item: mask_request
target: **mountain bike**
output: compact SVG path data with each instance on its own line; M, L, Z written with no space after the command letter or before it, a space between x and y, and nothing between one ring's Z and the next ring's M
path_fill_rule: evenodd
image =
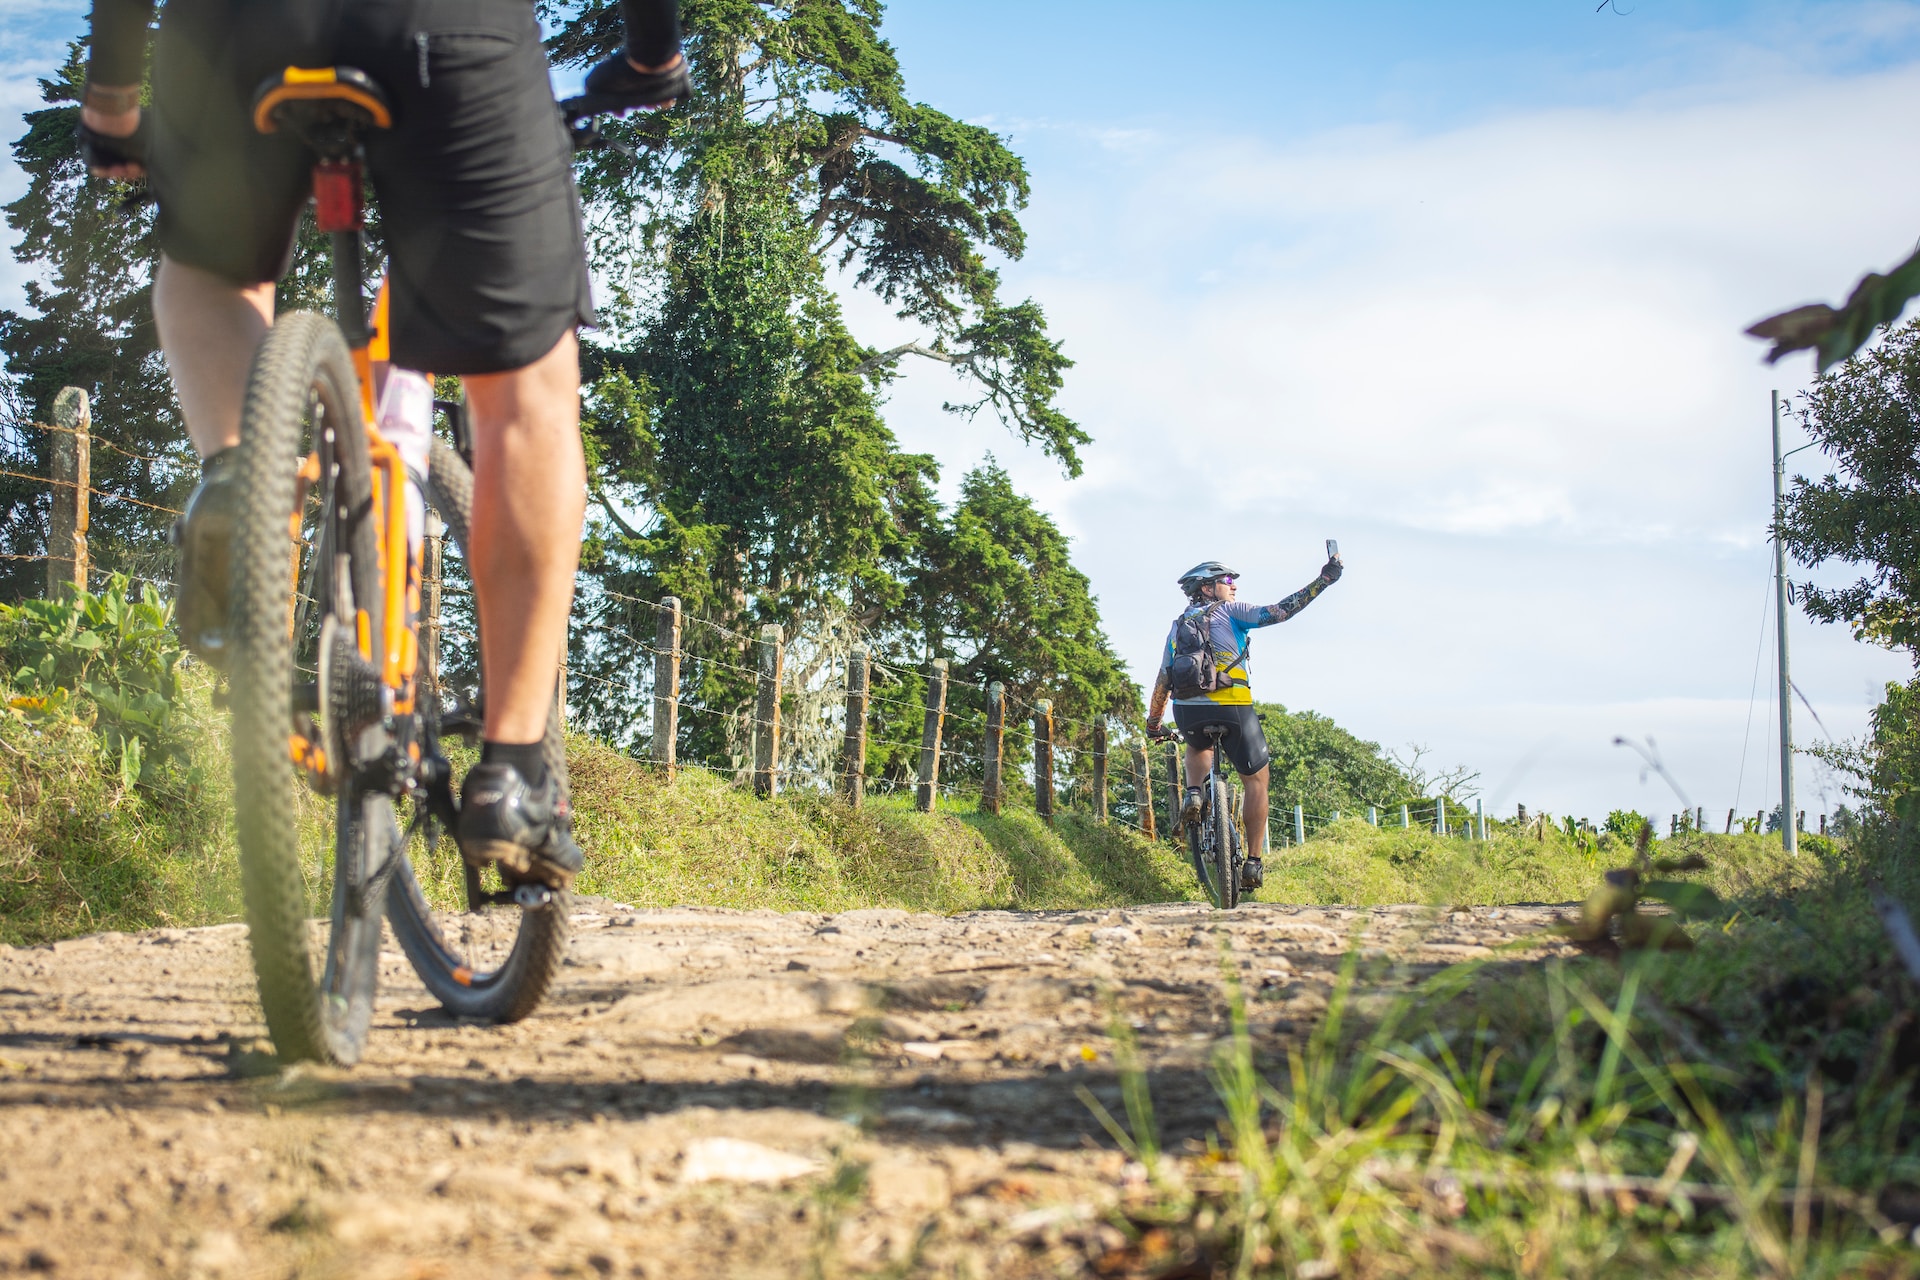
M1201 726L1196 732L1207 740L1211 763L1203 783L1201 818L1184 824L1190 857L1203 892L1217 909L1232 909L1239 903L1241 891L1241 871L1244 860L1242 832L1231 801L1227 779L1221 768L1221 739L1229 731L1226 725L1211 724ZM1167 735L1178 741L1189 742L1187 735L1169 726Z
M241 423L241 509L233 552L230 657L236 818L250 943L265 1019L280 1058L351 1064L365 1048L378 978L383 917L426 988L454 1015L507 1023L531 1014L551 985L567 946L567 894L459 864L467 913L447 922L433 912L421 878L440 886L454 878L437 836L457 821L459 787L442 738L477 735L481 700L444 696L424 665L418 639L425 549L410 531L408 491L420 492L443 517L454 544L464 555L472 516L471 456L434 437L425 476L414 473L375 424L374 364L381 356L364 302L362 135L392 123L385 95L373 79L352 68L288 69L262 85L253 103L256 128L291 132L312 152L316 224L331 236L335 315L289 312L272 324L250 371ZM314 876L326 887L330 912L319 973L314 972L308 919ZM543 739L546 766L565 788L566 765L556 705ZM466 428L458 406L437 402L463 446ZM317 827L330 849L307 844Z

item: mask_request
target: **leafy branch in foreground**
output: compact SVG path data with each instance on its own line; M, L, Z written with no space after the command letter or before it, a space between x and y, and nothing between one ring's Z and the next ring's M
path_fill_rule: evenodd
M1909 300L1920 294L1920 249L1885 274L1868 273L1857 283L1845 305L1837 310L1825 304L1809 304L1769 317L1747 328L1747 334L1775 343L1766 358L1770 364L1797 350L1814 349L1816 357L1816 372L1821 373L1852 356L1870 339L1875 328L1896 322Z

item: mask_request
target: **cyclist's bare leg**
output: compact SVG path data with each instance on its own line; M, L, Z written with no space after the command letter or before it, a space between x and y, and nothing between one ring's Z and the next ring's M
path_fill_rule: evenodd
M1256 773L1242 776L1244 791L1242 815L1244 835L1248 858L1263 858L1267 836L1269 811L1269 767L1263 766Z
M484 737L492 743L534 743L542 740L564 647L585 507L585 465L579 430L579 370L577 340L570 330L545 357L513 372L465 377L475 443L471 570L478 609L486 687Z
M158 336L194 446L202 459L239 443L241 410L251 364L273 318L275 285L271 282L239 287L221 277L162 255L153 290L153 306Z
M1213 763L1213 749L1188 745L1185 755L1185 766L1186 786L1191 787L1202 787L1205 783L1207 774Z

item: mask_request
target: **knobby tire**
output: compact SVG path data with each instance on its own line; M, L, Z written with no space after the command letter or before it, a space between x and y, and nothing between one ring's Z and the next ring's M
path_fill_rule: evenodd
M1214 873L1222 889L1216 903L1223 909L1231 909L1237 906L1240 892L1239 873L1233 855L1234 838L1229 793L1225 782L1217 777L1212 781L1212 810L1211 819L1213 831Z
M347 564L347 593L380 635L382 603L372 522L370 465L353 362L334 320L308 313L292 313L273 324L251 368L242 414L240 519L235 534L231 604L233 755L237 831L251 950L266 1024L280 1058L350 1064L359 1058L371 1019L380 941L380 914L373 894L353 894L349 884L396 850L390 797L360 792L344 779L334 801L332 898L326 960L316 982L309 950L309 896L299 838L300 793L306 786L289 753L295 669L294 597L301 574L288 526L298 519L296 473L309 447L323 455L319 522L331 522L333 561ZM313 594L338 598L331 565L319 565L313 581L331 584Z

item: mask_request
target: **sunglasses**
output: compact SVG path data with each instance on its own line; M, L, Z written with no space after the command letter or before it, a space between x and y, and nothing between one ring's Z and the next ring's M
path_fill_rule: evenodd
M1215 585L1226 586L1235 586L1237 579L1236 575L1226 575L1212 580Z

